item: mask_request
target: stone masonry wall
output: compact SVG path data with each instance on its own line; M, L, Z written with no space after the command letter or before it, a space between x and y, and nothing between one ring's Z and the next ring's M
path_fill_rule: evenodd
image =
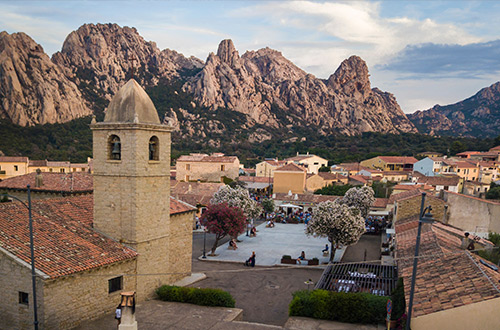
M64 329L69 329L79 325L82 321L99 318L113 311L121 300L120 292L125 291L136 291L136 280L135 273L136 263L135 259L129 260L102 267L98 269L84 272L68 276L58 279L45 281L44 292L44 328L53 330ZM129 274L132 276L123 276L123 289L109 294L108 280L119 276L123 274Z
M33 329L33 297L32 292L31 269L29 264L22 265L0 250L0 290L1 294L0 305L0 329L17 329L21 330L28 329ZM39 322L43 321L43 304L44 300L43 293L43 280L37 277L37 295L38 317ZM19 292L23 292L28 293L29 305L19 304Z
M179 161L176 165L176 179L180 181L186 181L186 175L189 176L189 181L194 181L198 180L212 182L221 182L221 177L225 176L234 180L239 176L239 161L235 161L234 163L210 162L189 162ZM221 170L221 166L224 166L224 170ZM189 169L185 168L188 164Z
M419 195L414 197L403 200L397 201L396 221L402 219L412 216L420 214L421 204L421 195ZM438 221L443 221L444 212L445 208L444 209L445 202L438 198L431 196L427 195L425 199L425 207L431 205L432 209L431 213L432 213L434 219Z
M471 196L467 196L460 194L452 193L444 191L442 196L448 205L449 213L448 224L487 239L489 231L493 232L500 233L500 203L496 203L492 201L485 200Z

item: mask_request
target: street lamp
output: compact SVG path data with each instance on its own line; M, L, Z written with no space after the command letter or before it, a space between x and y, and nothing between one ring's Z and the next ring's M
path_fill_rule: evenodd
M206 227L204 227L204 241L203 250L203 254L202 258L204 259L208 258L206 256L206 230L207 232Z
M21 200L15 196L10 195L5 193L0 195L7 197L12 198L20 202L24 206L28 209L29 219L29 224L30 246L30 251L32 280L33 302L34 320L33 325L34 323L34 329L38 330L37 306L36 291L36 281L35 264L34 253L33 230L32 212L31 201L31 192L30 185L27 185L27 191L28 205Z
M431 212L432 208L430 205L424 209L425 199L426 194L424 191L422 194L420 214L418 227L418 231L416 241L415 253L413 267L412 279L410 293L408 311L407 319L406 324L406 330L410 330L411 317L412 313L413 301L415 286L417 270L418 259L420 242L421 234L421 228L423 223L433 223L434 221ZM428 211L428 214L424 213Z

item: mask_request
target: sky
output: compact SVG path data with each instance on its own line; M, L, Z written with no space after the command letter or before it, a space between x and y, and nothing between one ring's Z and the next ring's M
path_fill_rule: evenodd
M500 1L254 1L10 1L0 0L0 30L10 33L24 32L34 39L50 55L60 50L67 35L86 23L116 23L122 26L135 27L146 40L155 42L160 49L167 48L205 60L210 52L216 52L220 40L231 38L241 56L245 51L268 47L281 51L283 55L305 71L326 80L338 67L342 61L352 55L358 55L367 62L372 86L394 94L403 111L407 113L427 109L436 104L446 105L460 101L475 94L479 90L500 80Z

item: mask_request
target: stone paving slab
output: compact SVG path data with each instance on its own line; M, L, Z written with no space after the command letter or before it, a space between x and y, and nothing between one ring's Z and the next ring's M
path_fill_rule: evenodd
M266 228L265 223L256 227L258 231L256 237L250 237L243 234L238 237L241 242L237 243L238 249L234 250L228 249L228 244L221 245L216 249L215 256L208 256L211 247L206 246L207 254L207 258L198 260L233 262L242 263L250 257L252 251L256 251L256 265L264 266L281 265L280 261L283 255L289 255L295 259L304 251L307 259L318 258L320 264L329 262L329 256L323 256L321 251L328 242L328 238L319 238L305 235L305 224L286 224L276 223L275 228ZM335 259L339 261L342 257L343 253L345 249L336 251ZM302 265L307 265L307 262L302 262Z
M355 330L363 330L386 329L385 325L373 325L355 324L345 323L323 320L319 320L310 318L300 317L290 317L286 323L284 327L285 329L296 330Z

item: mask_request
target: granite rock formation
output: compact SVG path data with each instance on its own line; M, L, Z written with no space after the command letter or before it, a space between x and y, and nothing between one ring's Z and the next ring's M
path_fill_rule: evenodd
M195 98L202 106L214 109L221 107L231 109L248 115L255 123L272 127L278 127L283 125L300 126L316 126L322 134L337 133L352 135L370 131L390 133L409 132L416 132L415 128L402 111L393 95L371 88L366 63L359 57L353 56L343 62L334 74L326 81L317 78L301 70L279 52L268 48L247 52L240 57L231 40L222 40L216 54L210 53L202 70L184 85L184 90L193 94Z
M430 109L422 111L418 111L407 116L422 133L433 135L446 135L476 137L487 137L498 136L500 133L500 81L482 89L473 96L457 103L444 106L436 105Z
M163 80L167 81L180 76L182 72L200 68L203 63L198 59L193 57L187 58L177 52L167 49L160 51L155 42L145 41L135 28L121 27L116 24L85 24L77 30L70 33L64 42L61 51L54 54L52 60L57 64L65 69L66 74L78 83L84 81L99 89L108 100L116 93L123 83L133 76L142 86L152 86Z
M51 61L49 57L44 52L43 48L27 35L23 33L9 34L5 31L0 33L0 118L5 118L21 126L39 124L63 122L91 114L91 110L83 98L81 93L75 84L64 75L62 69Z

